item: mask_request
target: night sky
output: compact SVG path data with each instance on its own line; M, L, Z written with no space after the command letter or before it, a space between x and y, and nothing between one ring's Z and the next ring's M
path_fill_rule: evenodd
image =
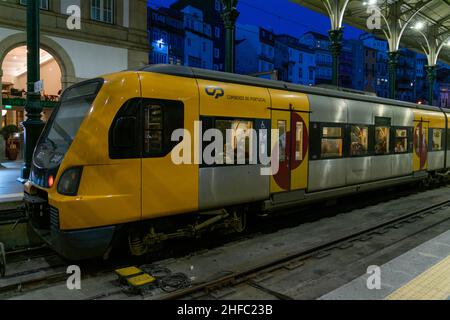
M238 5L238 10L240 11L239 24L248 24L263 27L267 29L271 29L278 34L289 34L297 37L308 31L314 31L326 34L330 27L329 17L325 16L292 3L287 0L239 0ZM347 26L345 27L345 38L356 38L361 34L360 30ZM176 0L149 0L148 3L153 7L165 6L167 7Z

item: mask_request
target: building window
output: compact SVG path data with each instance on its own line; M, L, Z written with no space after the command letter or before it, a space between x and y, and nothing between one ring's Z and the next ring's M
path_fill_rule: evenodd
M189 56L188 59L188 66L197 68L201 68L202 66L202 59L193 56Z
M114 12L113 4L113 0L91 0L91 19L94 20L112 24L113 22L113 10Z
M218 59L219 57L220 59L220 50L217 48L215 48L214 51L214 57Z
M215 27L215 36L216 38L220 38L221 31L219 27Z
M322 127L321 151L321 158L338 158L342 157L343 153L343 142L342 131L343 131L341 127Z
M221 10L221 4L220 0L215 0L215 10L220 12Z
M204 42L202 43L203 51L204 52L206 52L207 47L206 42Z
M49 7L48 0L40 0L40 9L47 10L49 10ZM23 5L27 5L27 0L20 0L20 4Z
M187 41L188 47L191 47L192 44L191 39L192 38L187 38Z

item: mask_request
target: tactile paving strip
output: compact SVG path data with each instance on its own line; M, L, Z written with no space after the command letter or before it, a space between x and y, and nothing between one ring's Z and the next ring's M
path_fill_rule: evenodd
M388 300L447 300L450 296L450 255L448 257L442 260L405 285L401 287L384 299Z

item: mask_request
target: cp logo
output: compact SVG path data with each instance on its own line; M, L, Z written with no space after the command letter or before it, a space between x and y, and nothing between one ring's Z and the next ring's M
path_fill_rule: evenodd
M214 96L216 100L217 99L224 96L224 89L223 89L219 87L211 86L207 86L205 89L206 93L210 96Z

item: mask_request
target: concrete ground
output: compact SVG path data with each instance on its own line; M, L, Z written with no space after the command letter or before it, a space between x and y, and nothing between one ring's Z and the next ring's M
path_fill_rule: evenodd
M366 274L359 277L345 285L321 297L320 299L327 300L379 300L383 299L396 300L438 300L445 299L450 300L450 230L419 246L380 266L380 287L370 286L366 284L376 283L370 277L376 273Z

